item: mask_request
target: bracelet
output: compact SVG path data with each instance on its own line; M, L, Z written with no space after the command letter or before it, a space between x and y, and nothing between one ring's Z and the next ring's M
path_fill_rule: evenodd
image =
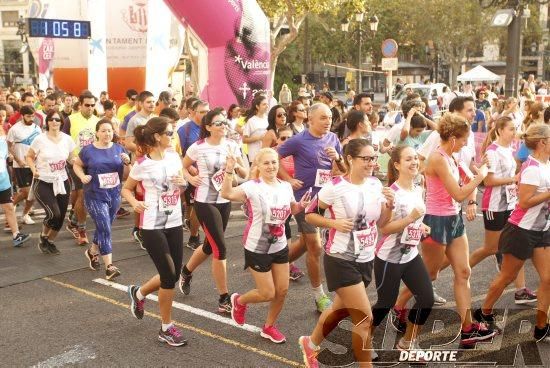
M468 205L476 205L477 207L478 203L476 201L472 200L471 199L468 203Z
M234 173L235 172L231 172L225 171L225 174L229 175L233 175Z

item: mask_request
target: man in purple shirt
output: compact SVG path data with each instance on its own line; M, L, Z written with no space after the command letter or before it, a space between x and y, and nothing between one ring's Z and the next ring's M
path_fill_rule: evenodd
M290 183L294 190L295 198L299 201L306 191L312 189L312 197L316 195L323 185L333 179L331 174L334 164L343 172L345 168L343 164L341 146L337 136L330 131L332 120L332 114L328 106L322 103L318 103L311 106L309 110L309 127L285 142L278 150L280 157L293 156L295 171L294 179L279 165L279 176ZM290 248L289 261L292 262L298 258L307 250L306 263L310 280L315 296L315 300L319 313L328 308L331 304L329 297L325 294L323 289L320 265L322 250L318 228L309 224L305 220L305 212L303 211L295 215L296 222L301 236L299 240Z

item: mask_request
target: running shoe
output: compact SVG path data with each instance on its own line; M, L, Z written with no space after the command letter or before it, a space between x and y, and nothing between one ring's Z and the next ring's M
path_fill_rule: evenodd
M89 262L89 267L91 270L98 271L100 270L99 254L92 254L89 248L85 251L85 255Z
M524 288L520 291L516 291L514 296L515 302L515 304L521 305L522 304L532 303L537 302L537 295L529 289L528 288Z
M296 281L305 276L304 272L301 271L298 267L293 264L290 264L289 271L289 279L293 281Z
M275 343L280 344L286 342L286 337L275 327L277 326L264 326L259 334L263 337L270 340ZM234 307L233 310L235 309Z
M143 239L141 231L139 228L134 228L132 235L135 241L139 244L141 249L143 250L147 250L146 249L143 245Z
M59 255L60 253L60 252L57 248L55 244L47 239L46 240L46 241L49 253L53 254L54 255Z
M190 236L185 246L193 250L197 249L201 244L200 235L196 235L198 236Z
M434 292L434 304L435 306L439 306L443 305L447 303L447 300L436 293L435 288L433 288Z
M133 316L138 319L142 319L144 315L144 309L145 299L141 300L138 299L136 294L139 289L139 286L133 285L129 285L127 291L131 300L131 302L130 309Z
M218 306L218 312L221 313L226 313L231 314L232 312L231 297L228 295L223 298L219 299Z
M28 215L33 216L35 215L35 211L36 210L32 209L28 212Z
M477 322L485 324L490 330L498 331L497 332L497 334L499 334L503 331L497 326L495 318L495 314L493 313L487 315L482 313L482 311L480 307L473 312L473 317Z
M460 347L470 347L479 341L482 341L490 339L497 334L497 331L488 328L483 324L477 323L473 323L470 327L470 331L467 332L461 329L461 334Z
M116 218L119 219L127 216L131 213L129 211L122 207L120 207L116 214Z
M240 295L237 293L233 293L230 298L231 317L237 324L242 325L245 323L245 316L247 309L247 305L242 305L238 303L238 299ZM261 336L263 337L270 338L264 335L264 331L262 330ZM270 328L274 328L272 325ZM276 342L278 341L274 341L272 338L272 341ZM264 329L265 331L265 326ZM283 338L284 340L284 335Z
M332 302L328 296L327 295L323 295L321 298L315 301L316 307L318 312L321 313L325 310L329 308L331 306Z
M502 261L503 260L502 253L498 252L494 255L495 259L497 272L499 272L501 271Z
M395 330L401 333L405 333L407 322L408 309L404 308L400 309L395 307L391 309L390 314L390 321L392 325Z
M398 342L396 346L397 349L401 351L405 351L422 350L419 345L417 340L415 338L411 341L407 341L402 337L401 337ZM415 365L423 365L427 363L427 362L424 358L420 358L416 361Z
M302 353L304 363L307 368L318 368L319 366L317 359L317 355L319 354L320 348L314 349L310 347L310 336L301 336L299 339L299 343L300 349Z
M42 235L41 234L39 240L38 244L38 248L41 252L45 254L49 254L49 251L47 237L45 237Z
M31 235L29 234L18 233L14 239L13 237L13 246L16 247L20 247L27 241L31 238Z
M34 219L33 221L29 214L27 214L22 216L22 222L27 225L31 225L35 224L35 223Z
M120 271L119 270L116 266L112 265L109 265L106 269L106 278L107 280L111 280L121 275Z
M545 324L547 325L543 328L539 328L535 326L534 333L534 339L538 342L550 343L550 324Z
M89 241L87 237L86 230L84 229L79 229L78 231L79 235L77 240L79 246L83 246L89 244Z
M190 285L192 278L192 274L186 275L182 272L181 273L181 274L179 282L179 288L181 292L185 295L189 295L190 293Z
M77 224L70 222L69 222L66 227L67 230L72 234L75 239L78 239L79 235L78 226Z
M164 342L172 346L178 347L179 346L183 346L187 344L187 340L184 339L181 333L175 326L171 325L166 331L163 331L161 327L158 338L160 342Z

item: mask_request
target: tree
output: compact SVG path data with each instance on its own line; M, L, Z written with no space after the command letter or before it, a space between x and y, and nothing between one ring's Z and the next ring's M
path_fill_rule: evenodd
M272 90L279 56L297 37L303 22L308 14L335 13L340 9L346 9L349 11L360 11L364 10L364 6L363 1L359 0L257 0L260 6L272 22L271 33L271 54L270 61ZM280 30L287 25L289 32L279 37Z

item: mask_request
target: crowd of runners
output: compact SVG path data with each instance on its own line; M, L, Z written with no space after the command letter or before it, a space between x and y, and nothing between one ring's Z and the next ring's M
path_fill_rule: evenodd
M117 107L105 91L97 98L87 90L76 96L52 90L44 92L31 88L18 92L1 89L0 98L0 201L6 217L5 230L13 234L13 246L20 247L32 236L19 230L19 224L33 225L33 208L43 208L46 215L36 239L38 250L46 255L60 255L55 243L63 226L83 249L83 259L92 270L100 271L103 265L106 279L113 280L123 272L113 262L112 225L116 218L134 215L133 239L150 255L158 273L144 284L128 286L132 316L143 319L146 296L157 291L162 324L157 338L175 347L188 343L172 322L171 312L177 286L184 297L192 293L194 272L209 258L216 295L211 295L219 313L230 315L236 323L244 325L248 308L261 303L269 305L261 336L275 343L285 343L284 327L276 324L289 290L289 281L307 276L311 285L311 306L321 314L311 333L298 339L306 367L316 367L319 345L341 319L350 317L354 325L352 337L356 360L368 367L377 358L371 344L374 331L388 315L393 326L403 334L396 347L402 350L418 350L417 337L434 306L447 303L431 286L441 270L451 265L456 308L461 318L460 345L468 348L501 332L492 309L508 284L516 283L515 303L536 303L535 341L550 340L548 313L550 300L550 180L550 109L539 103L530 103L520 112L514 99L503 100L504 108L483 121L488 135L477 153L472 126L481 108L472 96L460 92L448 101L448 110L435 120L423 98L411 91L398 109L395 104L381 123L368 94L357 94L347 103L340 103L327 91L281 104L264 93L257 93L250 107L216 107L194 96L177 101L170 90L157 96L147 91L127 90L125 103ZM229 291L228 283L226 231L234 203L240 203L246 218L242 237L244 264L255 282L252 290ZM489 256L496 258L500 273L487 286L487 296L479 307L472 305L470 281L471 268ZM464 221L478 221L477 212L482 211L486 237L483 246L470 253ZM540 279L537 294L526 287L523 264L530 258ZM86 223L88 215L96 228L89 239ZM378 296L375 303L369 299L366 288L375 288ZM302 271L293 263L304 255L306 270ZM184 259L183 246L193 249L190 259ZM389 155L388 165L381 165L381 155ZM291 233L295 222L298 234Z

